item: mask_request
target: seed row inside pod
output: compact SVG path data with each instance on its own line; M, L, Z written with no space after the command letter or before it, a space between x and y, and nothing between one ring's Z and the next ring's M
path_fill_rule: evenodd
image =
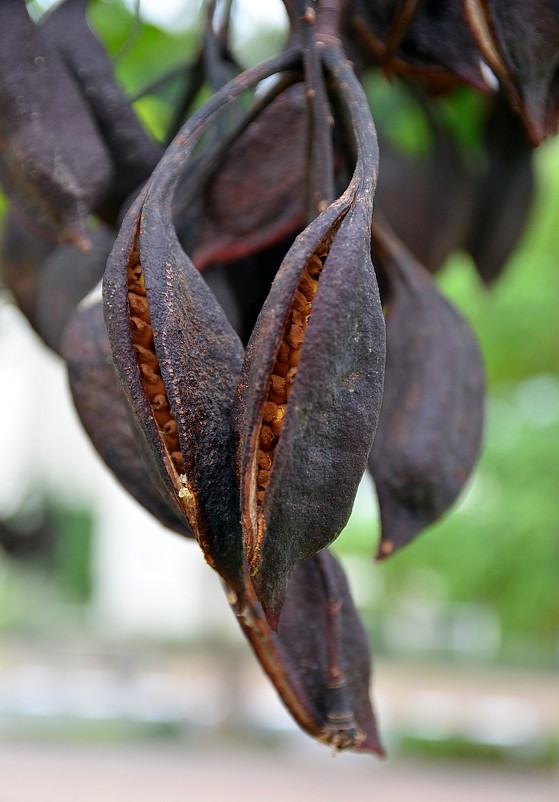
M153 332L147 303L143 272L137 256L133 254L127 268L127 284L131 334L133 347L136 353L142 383L154 417L173 464L180 478L184 473L184 465L179 443L176 421L171 412L154 345Z
M257 504L261 504L268 483L275 451L283 426L288 402L296 375L305 334L310 318L313 299L318 289L318 283L331 242L331 238L326 242L322 242L308 260L301 274L288 316L274 366L271 373L267 395L262 408L262 421L259 433L256 480L257 484Z

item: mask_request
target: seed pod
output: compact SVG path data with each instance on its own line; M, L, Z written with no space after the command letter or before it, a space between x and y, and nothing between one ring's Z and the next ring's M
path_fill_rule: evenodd
M138 443L157 485L173 503L180 518L188 519L208 561L224 578L230 602L249 641L290 711L302 727L335 749L351 748L381 752L369 698L369 665L367 644L341 571L330 556L323 553L295 571L280 632L273 634L256 597L242 557L239 500L232 469L230 412L243 350L209 289L180 248L172 222L173 190L179 173L196 144L217 112L251 80L265 78L265 67L250 70L215 95L182 130L127 215L107 265L104 282L105 317L115 366ZM356 209L344 207L345 217L362 215L369 184L355 181L344 203L354 203ZM257 457L263 473L270 467L269 455L261 449ZM272 425L281 404L269 404L265 409ZM318 271L315 259L308 276Z
M110 161L94 123L74 83L56 53L50 49L29 17L23 0L6 0L0 4L0 27L4 43L0 51L0 179L8 196L37 224L57 233L60 240L73 241L81 247L87 247L85 224L87 216L102 199L111 178Z
M74 402L82 423L99 454L128 492L166 527L186 537L193 537L192 531L176 513L172 505L160 492L157 486L151 481L131 430L126 408L119 392L112 362L110 347L104 322L100 288L83 301L72 316L66 328L62 345L62 354L67 362L70 385Z
M171 221L159 208L159 201L148 198L141 206L141 224L136 203L127 216L107 265L104 281L105 315L116 370L132 415L136 435L155 482L162 485L194 532L210 564L218 563L226 574L238 560L239 538L234 536L238 527L233 477L230 464L229 415L242 357L242 347L215 298L177 243ZM146 360L140 348L152 354L152 362Z
M534 194L534 172L532 164L533 147L529 141L522 122L505 101L502 95L496 95L485 129L485 165L475 187L475 203L468 238L464 244L474 260L478 272L485 283L489 286L501 273L524 231Z
M382 163L376 195L376 207L381 208L386 219L397 235L428 270L434 273L441 269L451 252L462 246L471 220L475 185L451 132L436 120L434 114L426 113L423 118L430 128L431 141L429 151L422 157L412 156L397 149L379 132L379 147L382 158ZM430 99L425 99L425 104L431 103ZM404 196L407 203L401 203Z
M304 230L288 253L276 277L248 345L234 411L243 530L243 546L257 595L272 625L276 626L290 570L299 562L316 553L336 538L348 519L376 429L382 394L384 355L384 326L375 275L370 259L370 230L377 155L375 132L359 86L349 66L335 57L332 72L355 130L359 154L355 174L346 192ZM260 450L269 455L272 462L269 477L260 484L258 464ZM281 428L263 420L271 402L278 406ZM284 379L280 366L294 352L300 352ZM303 318L297 308L301 295L311 305Z
M114 180L102 211L111 222L115 222L122 202L142 183L148 178L162 155L162 149L144 130L125 95L114 79L112 66L102 45L91 31L85 16L88 0L65 0L41 20L40 30L50 45L58 51L76 81L101 133L114 167Z
M104 280L105 317L116 369L142 451L156 481L160 482L192 528L208 562L226 579L237 579L241 561L238 498L231 461L231 408L244 350L217 301L179 244L173 221L173 197L176 185L199 139L221 111L235 96L276 69L277 60L242 75L217 94L184 126L126 216L108 263ZM142 357L138 345L152 351L152 365Z
M284 703L300 726L311 735L334 750L373 751L382 756L383 750L378 738L374 713L369 700L370 663L367 639L354 606L343 571L329 551L324 551L298 565L292 573L278 630L272 631L255 596L249 576L245 574L243 581L235 590L228 588L228 599L251 646Z
M44 261L38 277L35 307L35 319L37 331L47 345L59 354L61 341L67 321L79 303L101 280L114 239L112 231L103 225L99 225L88 234L92 246L87 252L83 252L71 244L58 245Z
M465 14L461 3L442 0L432 0L428 3L410 1L404 2L381 2L370 0L351 0L352 10L350 32L355 36L373 63L387 66L391 74L418 76L435 89L444 90L457 81L466 82L480 91L487 91L486 72L483 68L481 55L476 41L465 21ZM417 7L411 16L407 12L407 19L401 24L402 11L413 5Z
M519 0L502 3L497 0L465 0L464 6L469 24L487 61L501 82L511 104L521 115L533 144L537 144L557 130L559 105L557 71L559 64L559 10L556 4L543 0L536 0L529 3Z
M2 284L11 291L18 306L30 323L35 329L35 312L38 280L43 263L48 256L56 247L56 242L39 236L21 223L12 212L7 212L3 222L2 238L0 244L0 277Z
M387 355L384 396L377 434L369 458L369 467L375 482L381 513L382 535L377 558L386 557L410 541L425 527L441 516L454 501L472 471L480 450L483 420L484 372L478 345L467 322L438 292L429 275L385 225L375 222L373 229L377 266L381 268L388 286L388 300L386 306Z
M197 241L193 256L194 263L200 270L212 262L244 258L263 248L272 246L288 234L304 226L304 187L306 140L305 102L303 85L296 85L286 90L267 107L231 148L226 158L206 192L204 207L200 220L196 227Z

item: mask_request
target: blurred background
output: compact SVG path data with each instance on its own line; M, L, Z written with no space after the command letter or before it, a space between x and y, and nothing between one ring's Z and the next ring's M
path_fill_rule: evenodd
M476 471L454 511L391 560L373 563L379 522L372 482L364 479L349 525L336 544L370 637L374 656L374 695L389 756L386 762L343 754L334 761L292 725L238 632L217 579L203 561L197 546L165 531L117 485L85 438L71 404L63 363L42 344L3 290L0 296L0 455L0 769L3 779L0 800L179 800L190 792L204 799L244 799L248 790L268 800L341 798L399 800L413 792L415 800L559 800L559 316L556 309L559 296L559 140L552 140L535 152L536 192L528 226L502 277L487 291L464 251L451 256L438 278L441 287L469 319L481 342L489 380L485 449ZM197 2L142 2L140 22L134 19L134 4L99 0L91 5L91 19L116 63L118 77L132 96L158 72L184 59L192 52L199 18ZM244 3L235 18L235 44L246 63L255 62L281 46L285 23L280 2ZM157 136L171 112L164 99L140 98L136 111ZM403 105L395 128L409 133L415 123ZM31 5L37 14L48 4L36 2ZM406 149L406 135L394 137Z

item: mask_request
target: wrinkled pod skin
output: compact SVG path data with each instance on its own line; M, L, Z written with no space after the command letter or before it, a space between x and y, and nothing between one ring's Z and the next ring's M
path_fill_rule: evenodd
M469 477L479 455L483 427L485 382L482 358L474 335L466 321L438 291L428 273L382 221L374 221L373 240L377 267L387 288L385 305L387 352L384 397L377 433L369 458L369 467L376 486L381 516L381 537L377 559L387 557L412 540L420 531L440 517L453 503Z
M382 753L368 695L370 670L367 644L340 569L327 554L298 567L289 590L285 618L278 633L272 631L257 599L242 559L238 493L232 472L230 410L241 365L242 348L209 290L178 244L171 220L171 196L175 178L196 141L222 107L244 87L247 74L264 77L256 68L218 92L187 124L127 216L108 263L104 281L104 309L115 368L138 444L155 482L180 519L189 522L208 562L222 575L230 603L257 656L295 719L307 732L335 749L351 748Z
M346 61L325 48L329 71L357 143L357 164L349 188L306 228L296 240L281 265L248 345L234 408L238 479L241 491L243 546L255 591L272 626L276 628L290 573L295 565L331 543L346 525L376 429L382 396L385 347L384 327L377 284L370 257L370 228L378 158L376 134L359 85Z

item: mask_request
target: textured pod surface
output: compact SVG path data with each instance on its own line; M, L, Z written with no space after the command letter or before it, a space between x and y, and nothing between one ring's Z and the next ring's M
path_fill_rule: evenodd
M377 433L369 459L369 466L376 486L381 514L382 535L377 557L385 557L409 542L425 527L441 516L455 500L475 465L481 444L485 382L482 360L476 340L467 322L438 292L429 275L407 250L386 228L376 225L374 241L378 267L383 271L388 288L386 311L387 353L384 397Z
M168 528L187 537L193 537L191 530L165 499L151 480L132 432L125 405L119 392L103 315L100 289L93 293L81 304L72 316L66 328L62 345L62 353L67 362L70 385L74 403L82 423L99 454L125 488L146 509Z
M115 176L110 189L110 197L106 200L102 211L112 219L116 219L120 205L134 189L147 179L162 155L161 146L151 139L142 127L127 98L115 80L112 66L102 45L91 31L86 18L87 0L66 0L41 20L40 30L47 40L59 53L77 82L80 91L91 112L100 131L112 162Z
M242 356L242 347L215 298L178 244L168 221L159 219L159 205L145 203L139 224L134 206L127 217L107 265L104 282L105 314L115 365L143 452L154 470L155 481L160 482L194 531L208 560L227 574L239 557L238 521L231 464L229 414Z
M352 749L384 754L377 733L375 717L369 698L370 662L367 638L357 615L343 571L329 551L324 551L297 566L292 573L278 631L272 631L256 598L248 575L237 589L228 591L229 601L249 642L284 703L300 726L311 735L335 750Z
M111 177L110 160L89 112L74 83L57 54L43 39L28 15L23 0L5 0L0 5L0 27L3 37L3 45L0 49L0 178L7 194L37 224L56 232L59 238L83 245L87 242L84 229L87 216L100 202L108 187Z
M370 258L370 231L373 195L376 182L376 138L370 117L359 133L367 140L367 170L360 160L348 191L305 229L289 251L275 279L248 346L236 401L235 420L243 528L243 544L256 593L271 621L276 625L290 569L332 542L347 522L373 439L381 403L385 347L384 326L375 275ZM354 92L351 74L342 66L344 86Z

